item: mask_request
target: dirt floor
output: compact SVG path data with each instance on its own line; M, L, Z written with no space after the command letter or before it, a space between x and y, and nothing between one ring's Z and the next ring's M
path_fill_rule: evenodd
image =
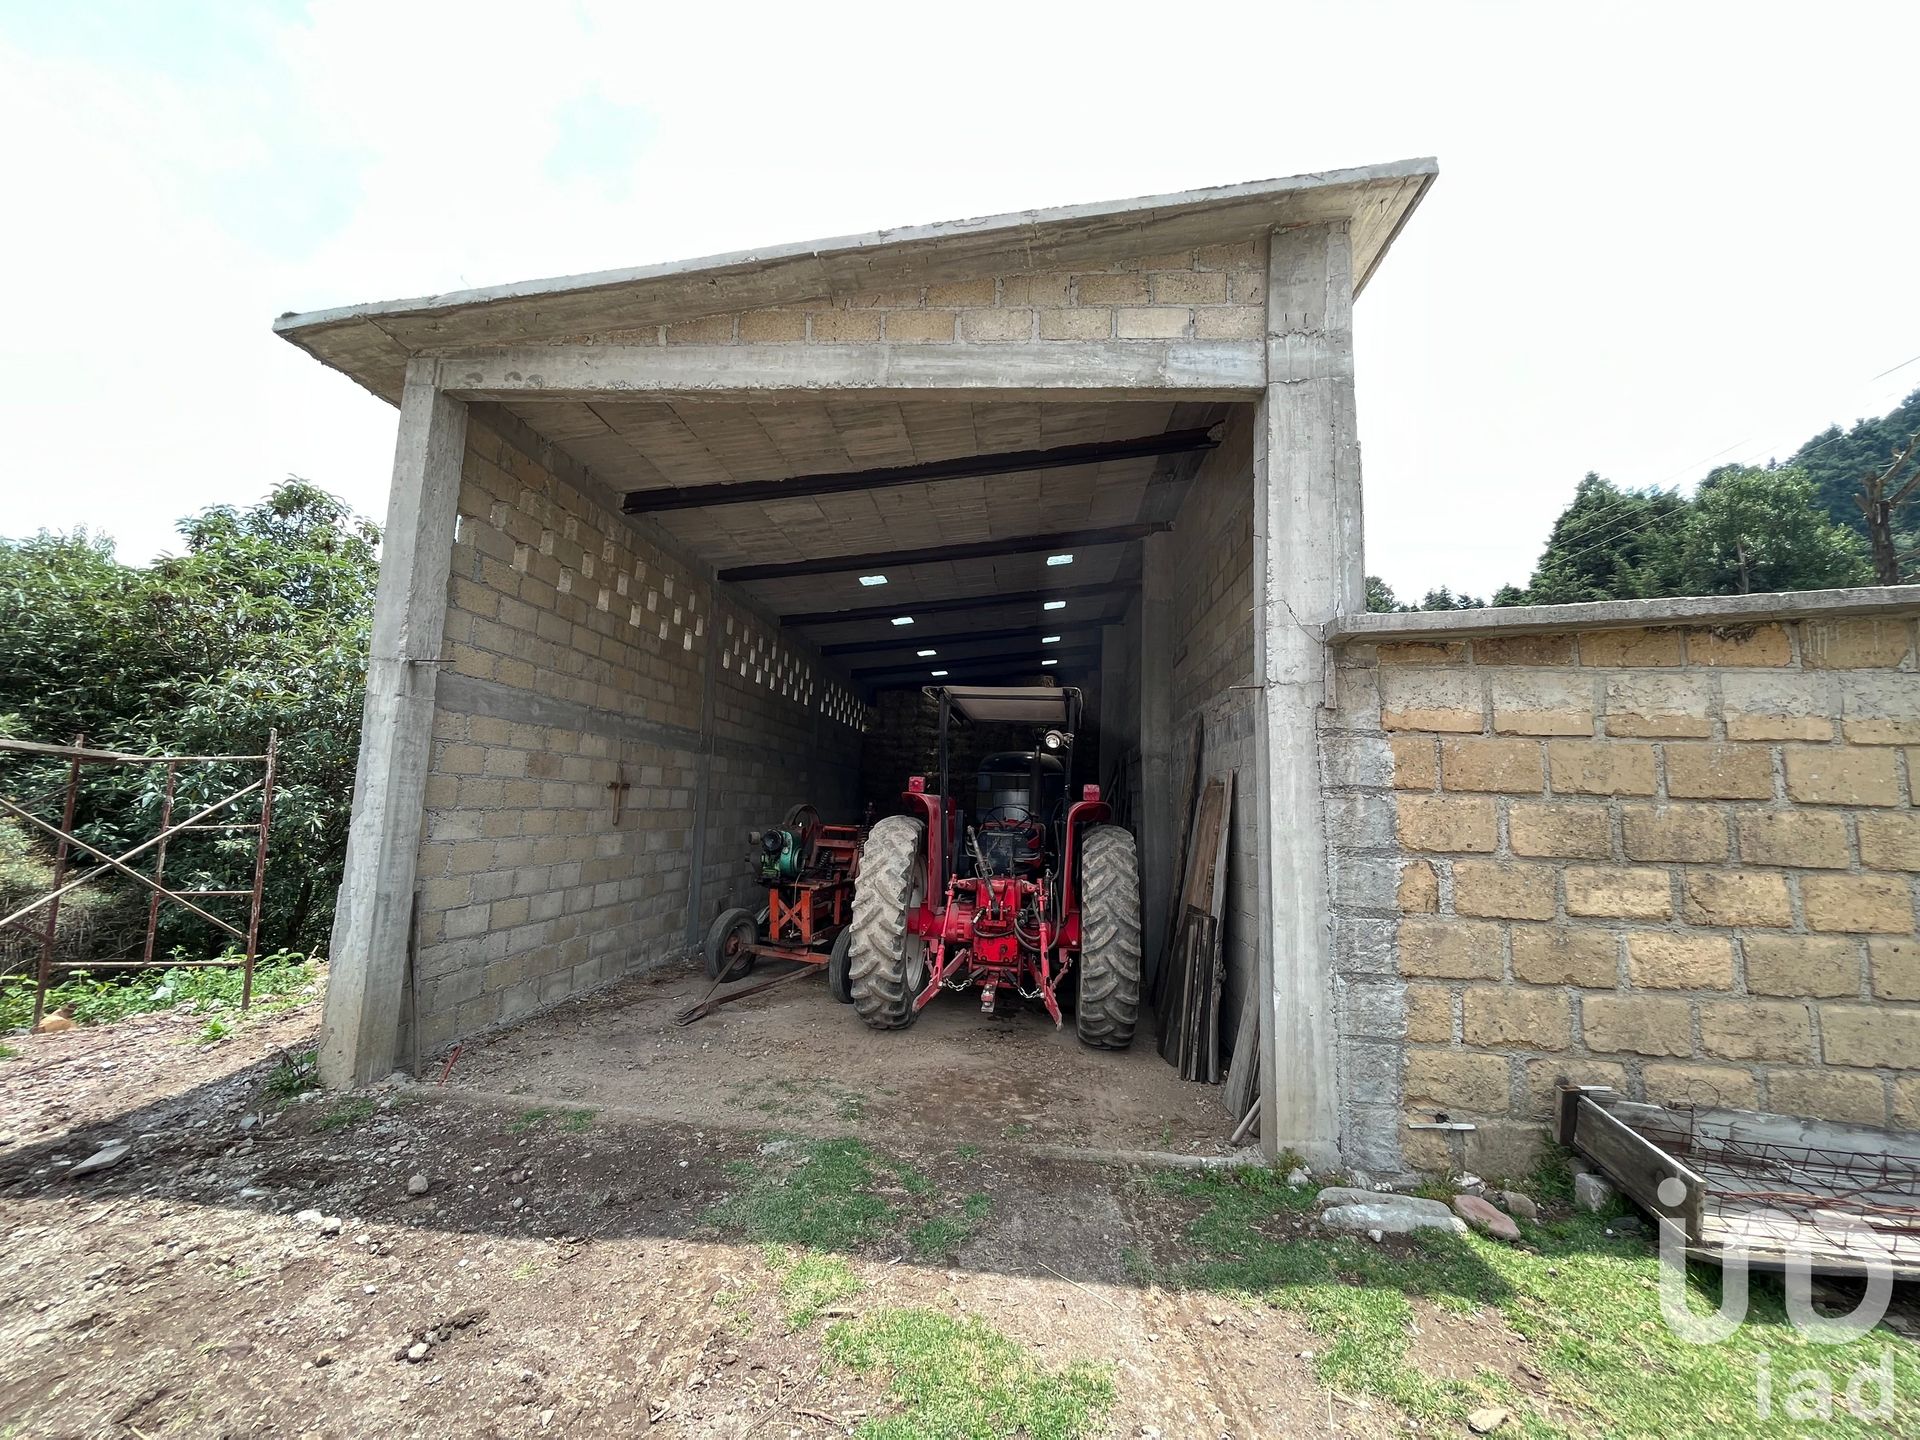
M982 1014L976 994L942 994L906 1032L875 1033L847 1006L832 1002L817 971L728 1005L683 1028L672 1020L710 990L700 974L669 968L567 1004L481 1044L466 1046L446 1078L449 1086L518 1101L606 1108L632 1120L854 1135L884 1143L933 1145L1019 1143L1051 1152L1104 1158L1148 1152L1223 1155L1231 1126L1218 1088L1187 1083L1158 1054L1150 1015L1126 1052L1098 1051L1077 1043L1071 1016L1057 1029L1036 1002L1008 1013ZM721 990L723 995L790 971L792 966L778 961Z
M1085 1057L1031 1015L1007 1022L943 1007L880 1064L861 1043L854 1019L805 982L683 1031L654 1023L705 984L682 976L574 1005L462 1055L453 1076L473 1087L539 1082L578 1110L493 1104L456 1085L299 1097L282 1104L268 1087L277 1064L314 1043L317 1005L252 1023L202 1050L195 1016L164 1014L59 1034L11 1037L18 1058L0 1063L0 1436L489 1436L594 1433L728 1437L842 1435L897 1405L879 1380L827 1362L822 1321L791 1331L767 1247L727 1234L714 1211L788 1144L768 1132L871 1133L914 1184L882 1187L912 1220L976 1195L991 1217L930 1262L893 1231L852 1246L847 1262L865 1289L855 1307L919 1307L983 1319L1048 1369L1083 1360L1110 1367L1118 1395L1093 1434L1184 1436L1324 1435L1334 1398L1313 1379L1310 1336L1295 1317L1141 1284L1132 1273L1188 1220L1176 1198L1137 1183L1128 1167L1044 1159L1004 1135L1023 1126L1068 1142L1142 1146L1218 1101L1071 1102L1104 1067L1165 1068L1154 1055ZM967 1045L1030 1059L1055 1085L992 1084L956 1065ZM1403 1434L1382 1406L1340 1401L1345 1434ZM84 1178L66 1172L114 1138L132 1142L125 1161ZM807 1025L832 1044L821 1056L782 1060L783 1042ZM650 1123L590 1112L603 1093L668 1117ZM781 1086L823 1079L836 1086L825 1110ZM979 1145L941 1133L943 1112Z
M1131 1056L1093 1056L1031 1015L1000 1020L945 1003L909 1036L871 1037L807 980L681 1030L665 1021L705 985L679 972L580 1001L460 1053L446 1085L397 1083L349 1095L298 1092L292 1065L315 1041L317 1003L246 1023L212 1047L196 1043L205 1017L173 1012L58 1034L8 1037L18 1054L0 1066L0 1437L487 1437L592 1434L686 1437L1122 1437L1467 1436L1469 1411L1490 1397L1516 1409L1500 1433L1565 1434L1666 1433L1582 1419L1604 1372L1554 1377L1590 1348L1553 1335L1554 1305L1498 1303L1503 1284L1577 1265L1600 1286L1597 1316L1629 1311L1612 1375L1665 1375L1648 1415L1703 1414L1680 1367L1650 1362L1652 1248L1591 1223L1576 1249L1457 1247L1446 1253L1317 1237L1305 1190L1271 1175L1061 1158L1063 1151L1131 1150L1222 1129L1216 1092L1168 1082L1148 1043ZM1291 1275L1311 1304L1262 1303L1247 1296ZM127 1155L90 1175L71 1172L114 1140Z

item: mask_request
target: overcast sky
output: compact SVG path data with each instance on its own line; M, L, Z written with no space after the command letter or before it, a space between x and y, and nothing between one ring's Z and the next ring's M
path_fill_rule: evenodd
M1783 455L1823 424L1883 412L1920 379L1920 344L1920 122L1910 75L1920 16L1917 5L1328 5L854 7L580 3L539 7L354 0L240 4L0 0L0 133L5 134L0 400L8 439L0 534L86 525L116 536L123 558L144 563L173 542L172 520L211 502L247 502L293 472L384 515L394 412L270 334L276 313L656 261L871 229L1435 155L1442 174L1357 307L1369 567L1407 597L1443 583L1481 593L1527 577L1550 522L1589 468L1629 485L1693 484L1712 463Z

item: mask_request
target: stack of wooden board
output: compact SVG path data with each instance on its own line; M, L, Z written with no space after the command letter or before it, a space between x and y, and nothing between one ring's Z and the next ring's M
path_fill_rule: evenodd
M1230 770L1224 776L1208 779L1196 797L1181 889L1175 903L1168 948L1153 995L1160 1020L1160 1054L1187 1079L1216 1084L1221 1082L1223 1059L1220 1026L1224 971L1220 944L1225 895L1229 829L1235 772Z

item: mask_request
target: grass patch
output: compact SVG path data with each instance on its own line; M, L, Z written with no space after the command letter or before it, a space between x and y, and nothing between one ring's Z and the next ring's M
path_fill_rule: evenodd
M571 1133L583 1133L591 1128L597 1116L597 1111L590 1108L576 1109L556 1109L549 1107L534 1107L520 1113L508 1125L509 1133L523 1133L550 1121L561 1129Z
M4 1044L0 1044L0 1060L9 1060L18 1058L19 1052L16 1048Z
M854 1433L865 1440L1004 1440L1017 1435L1036 1440L1074 1440L1097 1432L1116 1397L1109 1370L1082 1363L1059 1369L1044 1368L1014 1342L976 1317L958 1317L923 1309L893 1309L834 1324L825 1334L825 1353L861 1374L886 1374L888 1396L900 1407L894 1414L866 1419Z
M963 1160L977 1158L981 1153L980 1145L969 1143L963 1143L955 1147L954 1152L956 1157Z
M959 1215L942 1215L929 1220L909 1231L908 1241L915 1254L924 1259L937 1259L951 1256L980 1228L991 1211L991 1199L982 1192L966 1196Z
M318 1088L317 1063L317 1051L310 1049L296 1055L282 1050L282 1060L268 1074L264 1083L265 1090L283 1104L306 1092Z
M318 1122L318 1129L328 1132L338 1131L363 1122L375 1113L375 1101L364 1097L357 1097L341 1101L330 1108Z
M712 1223L753 1240L814 1249L846 1250L872 1239L892 1224L896 1211L871 1190L880 1182L880 1163L866 1146L850 1138L795 1145L790 1153L798 1161L785 1169L770 1164L752 1170L743 1189L717 1206L708 1214Z
M779 1291L789 1332L806 1329L825 1310L863 1290L865 1285L844 1257L779 1246L767 1246L764 1259L779 1278Z
M1784 1377L1804 1369L1820 1370L1840 1397L1859 1365L1877 1366L1886 1354L1894 1377L1896 1423L1859 1420L1836 1401L1821 1435L1913 1433L1920 1414L1920 1350L1884 1329L1843 1346L1812 1346L1787 1323L1782 1286L1774 1277L1753 1276L1746 1324L1722 1345L1695 1346L1677 1337L1658 1313L1658 1254L1645 1240L1606 1237L1606 1218L1588 1215L1524 1229L1533 1251L1478 1237L1427 1236L1410 1256L1353 1238L1277 1238L1269 1224L1312 1205L1312 1189L1287 1187L1273 1171L1164 1176L1156 1182L1205 1206L1187 1231L1198 1257L1161 1278L1292 1309L1329 1342L1314 1361L1319 1377L1330 1386L1379 1395L1426 1424L1459 1420L1479 1404L1508 1404L1525 1434L1541 1437L1568 1434L1672 1440L1785 1437L1806 1433L1806 1421L1786 1415ZM1470 1381L1425 1373L1410 1350L1415 1297L1469 1315L1490 1309L1531 1343L1527 1359L1542 1372L1551 1403L1515 1394L1502 1377L1485 1373ZM1717 1306L1721 1276L1714 1266L1693 1266L1688 1279L1696 1308ZM1763 1369L1775 1377L1771 1415L1762 1413L1755 1385ZM1575 1431L1560 1428L1569 1414L1582 1417ZM1554 1183L1535 1188L1557 1197Z
M169 968L155 980L150 973L126 972L119 978L100 978L78 968L46 992L45 1010L68 1009L77 1025L109 1023L138 1014L168 1010L191 1000L199 1013L214 1013L224 1027L238 1018L243 980L240 954L229 951L220 958L231 962L231 968ZM318 974L315 964L296 952L279 952L257 958L249 1015L274 1014L310 998ZM32 1025L34 984L32 976L16 975L0 981L0 1031L26 1029Z

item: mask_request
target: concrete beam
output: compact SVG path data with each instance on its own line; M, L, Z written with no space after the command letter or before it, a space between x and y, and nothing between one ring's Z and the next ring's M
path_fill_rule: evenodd
M1141 823L1137 828L1142 866L1143 961L1146 974L1154 976L1165 961L1169 907L1174 891L1174 865L1186 817L1177 814L1172 769L1172 663L1175 650L1173 604L1177 578L1172 537L1160 534L1144 542L1138 668L1138 727L1141 762Z
M1093 400L1248 399L1257 397L1264 379L1263 347L1256 341L1112 341L1015 344L751 344L674 346L563 346L505 349L439 358L437 380L449 394L471 401L742 398L777 398L828 391L908 394L918 399L1053 398Z
M1339 1163L1341 1104L1333 1017L1328 850L1321 795L1317 725L1326 696L1328 651L1320 628L1336 616L1365 609L1359 459L1353 385L1351 240L1345 221L1274 232L1270 238L1267 385L1256 422L1254 545L1256 671L1262 686L1256 752L1265 845L1260 877L1261 909L1267 920L1261 951L1263 1145L1270 1156L1291 1148L1315 1169Z
M422 831L425 784L431 748L436 688L467 426L467 407L436 389L432 363L410 364L403 389L393 478L384 532L348 845L329 951L330 969L318 1054L319 1078L329 1087L348 1087L383 1078L395 1068L400 1017L406 986L417 855Z

